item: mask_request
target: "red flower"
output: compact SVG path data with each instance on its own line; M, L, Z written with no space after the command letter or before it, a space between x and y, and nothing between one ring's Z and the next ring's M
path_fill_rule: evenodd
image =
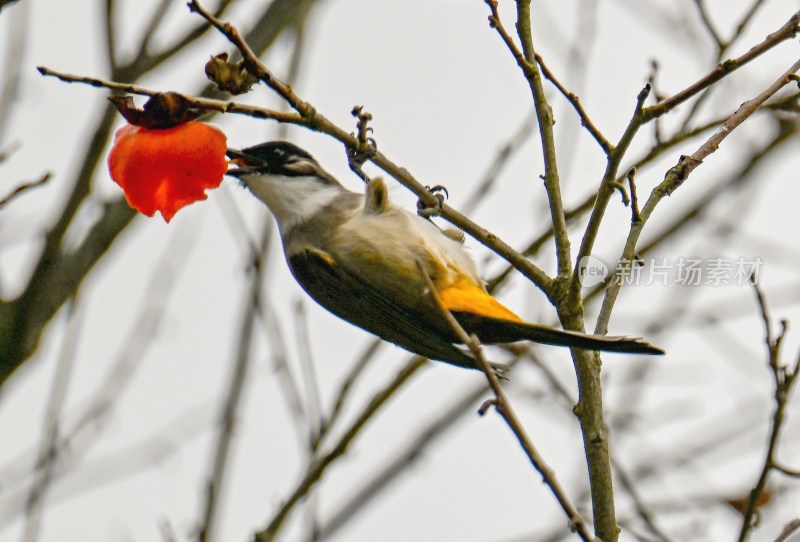
M121 187L130 206L148 216L152 216L159 210L168 223L179 209L196 201L207 199L205 190L219 186L227 169L226 152L226 136L218 129L210 125L198 122L189 122L165 129L153 129L127 124L116 132L115 140L108 158L109 171L113 180Z

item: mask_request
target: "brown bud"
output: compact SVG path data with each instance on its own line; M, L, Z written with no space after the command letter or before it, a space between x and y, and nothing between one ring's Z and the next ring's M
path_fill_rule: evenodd
M745 495L725 500L729 505L741 514L744 514L748 503L750 499L750 494ZM772 500L773 492L765 488L759 495L755 503L755 511L758 512Z
M219 89L235 95L242 94L250 91L251 87L258 82L258 78L249 73L244 65L243 61L236 63L228 62L228 54L224 52L210 58L205 67L205 72L209 80L216 84Z

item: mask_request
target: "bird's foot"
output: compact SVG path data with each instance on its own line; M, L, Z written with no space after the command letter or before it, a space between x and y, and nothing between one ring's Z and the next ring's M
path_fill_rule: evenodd
M362 179L365 183L369 183L370 179L363 170L362 167L366 162L374 157L377 151L377 144L375 139L369 135L373 130L367 125L372 119L372 115L364 110L362 106L355 106L352 111L351 114L357 118L357 134L350 134L356 138L357 144L352 146L347 147L348 164L351 170Z
M429 205L420 198L417 203L417 211L418 215L424 218L429 219L434 216L440 215L444 202L449 196L447 189L441 185L436 185L431 187L426 186L426 189L431 193L434 198L435 202L433 205Z

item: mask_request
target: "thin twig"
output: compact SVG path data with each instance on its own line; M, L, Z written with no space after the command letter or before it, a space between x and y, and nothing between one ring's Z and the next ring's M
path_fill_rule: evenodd
M303 125L302 118L297 114L242 104L235 102L198 97L177 93L190 107L217 113L228 113L244 115L255 118L270 119L283 123ZM162 92L130 84L120 83L92 77L75 75L56 71L40 65L37 69L41 75L54 77L64 82L71 83L81 83L100 88L106 88L131 94L151 97Z
M463 213L469 214L486 198L513 157L520 151L531 136L534 123L534 118L532 114L526 114L519 127L497 151L492 161L479 180L475 183L472 192L463 205Z
M154 37L159 30L166 19L166 15L169 8L174 2L171 0L161 0L153 9L149 18L145 24L144 29L139 40L139 45L136 56L143 56L150 53L151 43Z
M583 264L591 254L602 224L608 204L615 190L614 183L618 182L618 174L622 159L642 125L642 113L645 102L650 94L651 88L648 83L638 94L633 114L629 123L612 152L608 155L606 168L600 183L599 189L592 200L592 210L581 241L577 256L577 263L570 286L569 294L575 303L581 296L581 284L580 277L584 274Z
M545 461L532 442L512 407L508 398L492 365L488 362L483 354L479 340L475 335L470 336L463 328L444 304L440 297L432 280L426 271L419 265L419 271L427 286L429 295L436 305L439 311L459 338L470 350L487 378L490 387L495 396L491 403L509 427L517 439L532 465L541 475L569 520L571 526L585 542L594 541L594 537L591 533L588 526L570 500L565 490L558 480L554 472Z
M725 45L725 49L721 53L721 54L726 50L742 36L746 28L754 18L757 11L765 4L765 0L754 0L748 10L743 15L736 27L733 34L724 45Z
M329 521L321 527L320 538L326 540L342 528L360 512L364 510L365 504L373 502L404 474L408 472L408 468L424 455L425 450L446 436L449 431L455 429L457 421L462 419L479 400L487 394L488 386L484 383L471 389L445 409L437 409L432 420L422 420L428 424L421 426L414 437L404 442L399 450L392 450L396 454L383 468L358 490L348 497L339 499L338 508L332 512ZM314 542L307 538L305 542Z
M323 132L343 143L346 148L358 148L358 140L356 136L336 125L295 94L291 87L280 81L260 60L252 51L232 25L225 23L212 15L197 2L193 0L189 3L191 10L197 12L222 33L233 44L239 49L252 73L285 99L298 113L302 120L295 122L312 130ZM442 205L440 216L468 234L509 262L550 297L553 293L551 289L552 279L542 270L501 240L495 235L447 205ZM405 169L392 162L382 153L376 149L368 158L376 165L420 197L425 205L431 207L436 205L437 201L424 184L420 182Z
M636 167L632 167L628 172L626 176L628 181L630 196L630 202L632 215L631 222L637 222L641 220L640 212L638 202L638 197L635 182L635 176L637 171Z
M694 0L694 3L699 13L702 22L708 33L715 42L717 46L718 50L722 50L724 46L723 42L719 34L713 25L707 12L704 0Z
M752 282L764 327L764 341L767 352L767 364L773 379L775 409L772 416L771 428L764 460L758 479L750 493L743 514L742 524L738 538L738 542L745 542L756 523L755 519L758 511L758 504L766 488L771 471L786 472L778 466L777 451L786 414L786 409L800 371L800 354L791 368L781 362L781 347L786 330L786 323L782 322L781 331L776 337L772 332L772 323L765 296L754 278Z
M559 81L551 70L546 65L541 55L537 53L535 58L541 69L544 76L552 83L574 108L581 122L603 151L607 155L613 150L613 146L604 136L593 122L586 111L577 95L571 92Z
M116 44L117 32L114 26L114 20L115 4L114 0L105 0L102 4L103 27L105 34L105 47L104 51L106 55L110 73L115 73L119 68L117 60L117 48Z
M20 86L23 80L19 73L25 59L25 54L30 34L28 28L30 21L31 5L21 5L8 16L12 19L6 22L7 41L4 45L4 54L2 74L0 76L0 145L5 139L6 131L11 121L15 103L19 100Z
M18 186L9 194L0 200L0 209L16 198L29 190L43 185L49 181L52 174L47 172L38 179L34 181L24 183Z
M305 393L306 403L308 438L306 443L310 458L314 455L319 445L322 429L326 424L321 407L321 399L318 380L316 374L315 365L311 351L311 335L308 329L308 325L302 302L298 300L295 304L294 316L297 348L301 375Z
M496 30L516 61L530 87L537 119L544 163L544 184L554 231L558 275L563 281L572 271L569 236L567 230L557 164L555 142L553 128L555 121L543 87L542 76L535 58L536 52L533 45L530 8L530 0L517 0L517 32L523 49L519 49L510 35L503 25L498 12L498 2L494 0L484 0L490 9L490 25Z
M780 28L768 36L765 40L751 48L749 51L737 58L724 61L708 74L680 92L644 110L643 114L645 122L658 117L670 111L693 96L701 92L723 78L781 43L794 37L800 30L800 11L798 11Z
M639 493L638 484L639 481L634 479L620 461L616 460L612 456L612 464L614 467L616 476L620 483L622 489L626 491L634 506L635 511L654 538L660 542L670 542L670 538L656 523L651 511L645 503L642 497Z
M667 151L683 142L723 123L725 118L711 120L701 126L695 128L688 132L679 133L655 146L635 161L633 167L640 169L653 161ZM566 211L567 224L570 225L576 222L592 209L597 198L596 192L592 192L574 207ZM541 248L552 236L553 230L549 227L532 241L521 251L523 255L530 257L535 256ZM511 265L496 275L487 280L487 287L491 292L512 273L514 269ZM614 185L621 183L624 177L619 177L614 181Z
M218 508L228 465L228 457L233 439L239 405L241 401L247 374L252 361L252 342L263 281L263 272L266 257L269 253L270 241L272 237L272 221L265 218L265 226L262 231L257 253L253 255L250 283L246 295L238 330L238 338L234 364L226 394L220 414L210 474L206 487L206 494L203 509L202 522L198 532L198 541L203 542L213 540Z
M800 60L758 96L742 104L723 124L719 129L690 156L683 156L678 164L669 170L661 183L653 189L639 215L640 220L633 222L617 267L621 272L626 272L634 261L637 243L645 224L660 201L680 187L689 175L703 160L718 149L720 143L736 128L757 110L766 100L791 81L790 75L800 69ZM623 282L622 280L614 280L606 290L600 315L596 324L595 333L603 334L607 332L610 316Z
M333 404L328 415L324 418L324 423L320 430L320 438L324 438L338 420L358 378L363 375L366 368L376 357L380 347L386 343L378 338L371 340L363 353L357 358L344 378L334 399Z
M62 413L69 381L76 356L76 349L82 321L81 316L77 309L77 301L73 298L67 305L68 322L64 340L57 365L46 411L42 439L38 454L36 475L26 505L26 520L22 541L27 542L34 542L38 539L46 493L53 479L59 447Z
M765 0L755 0L748 10L743 16L730 39L723 42L717 39L717 48L716 61L719 62L730 48L741 36L744 30L754 16L756 12L763 4ZM707 101L715 87L712 86L705 89L692 104L681 124L681 131L687 130L689 125L705 102ZM698 2L702 0L694 0Z
M314 109L311 105L299 98L289 85L277 78L258 58L246 42L236 27L221 20L194 0L190 0L187 4L190 11L198 14L232 42L242 54L249 70L277 93L296 111L303 117L309 117L314 116Z
M364 428L369 420L380 411L385 402L390 398L421 368L429 364L426 359L417 356L408 362L387 385L377 391L361 413L344 433L338 442L327 452L317 457L307 471L264 530L256 533L255 538L256 542L274 541L287 518L294 508L322 478L332 464L347 452L349 447Z
M667 196L678 187L690 174L706 158L716 151L721 143L727 136L782 88L797 78L797 72L800 68L800 60L798 60L781 76L771 85L756 97L743 103L739 107L708 140L691 155L687 157L683 157L676 166L669 171L665 179Z
M800 518L793 520L786 525L782 531L774 541L775 542L789 542L790 537L795 533L800 531Z

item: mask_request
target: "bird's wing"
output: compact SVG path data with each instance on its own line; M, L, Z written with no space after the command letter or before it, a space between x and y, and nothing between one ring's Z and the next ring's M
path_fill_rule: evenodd
M327 252L311 247L304 247L288 256L289 266L297 281L312 298L329 311L343 319L405 349L429 358L476 369L476 362L469 354L453 345L452 336L443 331L442 326L437 326L433 316L419 313L424 311L412 311L389 297L377 287L367 283L337 263L334 257Z

